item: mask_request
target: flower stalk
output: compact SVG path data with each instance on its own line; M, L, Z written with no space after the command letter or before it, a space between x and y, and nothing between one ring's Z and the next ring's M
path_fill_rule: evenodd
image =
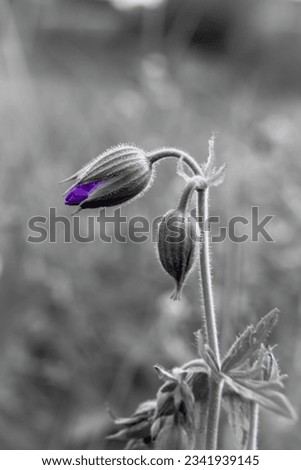
M211 379L209 386L209 396L208 415L206 435L206 450L217 450L218 438L219 424L221 405L222 399L223 381L218 382L218 383Z
M208 343L215 355L218 364L220 364L220 357L216 324L214 302L212 282L210 254L208 217L209 193L209 188L198 191L198 221L202 243L201 242L199 255L200 267L200 286L203 299L206 330Z
M213 352L218 366L220 367L220 356L217 331L213 292L211 268L208 219L209 211L209 188L198 191L198 221L202 242L200 246L199 272L201 293L203 298L205 322L204 322L208 343ZM206 449L213 450L217 448L219 421L222 397L223 383L221 380L218 384L211 376L209 383L209 393L208 412L206 436Z
M248 438L247 447L248 450L256 450L257 448L258 434L259 412L259 404L253 401L250 406L250 425Z
M156 163L165 158L173 158L182 159L189 167L194 174L198 175L202 174L200 167L191 155L181 150L175 148L169 147L163 147L165 148L158 149L148 153L148 156L150 160L151 164Z

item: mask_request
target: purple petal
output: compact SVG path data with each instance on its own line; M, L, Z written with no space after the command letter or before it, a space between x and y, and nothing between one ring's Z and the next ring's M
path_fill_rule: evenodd
M65 200L65 204L68 205L78 205L82 202L87 199L90 194L99 186L104 183L102 182L104 181L100 181L96 182L92 182L84 183L79 184L70 190L66 195Z

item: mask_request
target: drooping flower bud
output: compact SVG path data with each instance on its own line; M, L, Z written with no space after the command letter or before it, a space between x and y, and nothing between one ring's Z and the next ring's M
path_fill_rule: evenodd
M166 272L174 278L175 282L175 289L171 296L172 300L180 300L182 289L189 273L194 265L196 248L196 229L188 210L189 203L192 193L195 188L195 183L191 180L184 190L177 209L169 211L160 222L158 232L158 252L161 263Z
M151 183L153 174L151 162L144 151L134 146L120 145L108 150L94 159L80 170L76 173L62 182L74 181L73 185L65 192L65 205L77 205L79 209L105 207L118 205L133 199L141 195L147 190Z
M163 386L159 390L157 396L157 406L151 430L152 437L156 449L161 450L186 450L194 448L195 435L194 406L194 398L192 392L184 379L175 377L171 380L167 380Z

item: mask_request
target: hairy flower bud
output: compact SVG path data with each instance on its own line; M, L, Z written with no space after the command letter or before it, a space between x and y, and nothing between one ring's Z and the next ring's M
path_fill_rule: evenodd
M152 164L144 151L133 146L121 145L108 150L94 159L75 174L62 182L74 181L73 185L65 192L65 205L77 205L79 209L105 207L119 205L135 198L144 193L151 183L153 174L152 169Z
M182 195L177 209L169 211L163 218L159 224L158 237L158 252L161 263L166 272L174 278L175 282L175 289L171 296L174 301L180 299L182 289L187 277L193 266L195 260L196 236L196 230L190 215L187 210L192 193L195 188L195 182L188 183Z
M193 449L194 445L195 428L194 419L194 397L189 387L185 381L181 380L172 380L165 383L159 390L157 396L157 406L151 430L152 438L155 444L155 449L166 450L178 450Z

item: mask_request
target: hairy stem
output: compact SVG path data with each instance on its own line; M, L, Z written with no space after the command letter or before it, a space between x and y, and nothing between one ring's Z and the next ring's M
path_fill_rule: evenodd
M196 183L192 178L186 185L183 191L180 199L178 205L177 209L188 215L189 207L189 205L191 198L196 186Z
M248 450L256 450L257 448L258 431L259 413L259 405L255 402L251 402L250 413L250 426L247 447Z
M220 364L220 357L216 324L214 303L211 270L208 220L209 190L208 188L203 190L198 191L198 221L202 243L200 247L200 281L204 305L204 311L207 329L208 344L214 353L218 364Z
M207 422L206 441L206 450L216 450L218 441L219 422L221 406L222 394L223 384L223 380L218 383L212 380L210 382L209 401L208 418Z
M209 235L207 224L208 218L209 188L198 190L198 223L202 242L200 245L200 287L204 305L204 309L203 328L206 339L215 356L218 367L220 364L220 357L216 324L213 293L210 256ZM206 448L214 450L217 446L218 432L222 395L223 381L216 383L211 377L210 386L206 442ZM162 148L149 153L148 156L151 162L155 163L162 159L167 157L182 158L184 163L188 165L194 175L202 175L202 170L195 160L187 153L174 148Z
M210 247L209 238L208 215L209 211L209 188L198 191L198 221L202 243L200 247L200 286L203 298L206 332L208 343L215 356L218 366L220 366L220 356L216 323L211 272ZM208 413L206 437L206 449L213 450L217 448L219 424L222 397L223 381L217 382L211 377L209 381L209 396Z
M171 157L181 159L179 158L183 158L183 160L190 168L195 175L198 175L202 173L200 167L194 159L187 153L179 149L166 147L164 148L158 149L148 153L148 158L149 156L151 163L155 163L162 159Z

